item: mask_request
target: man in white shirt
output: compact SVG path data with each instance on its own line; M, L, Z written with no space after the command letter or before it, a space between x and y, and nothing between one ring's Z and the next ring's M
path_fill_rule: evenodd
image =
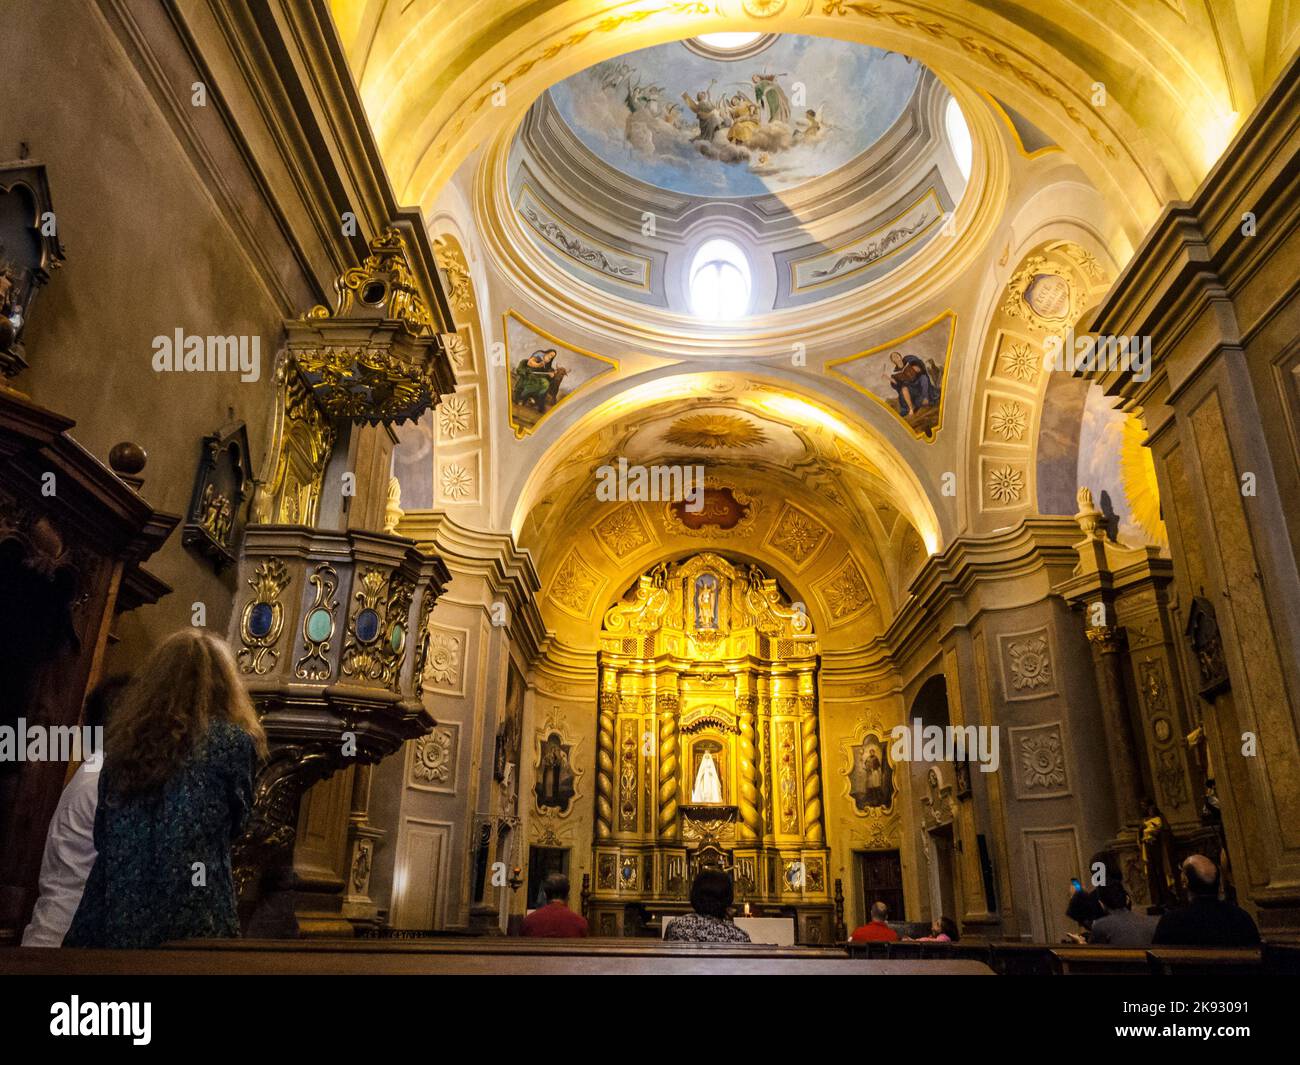
M49 826L39 878L40 895L22 939L23 947L60 947L80 903L86 882L96 857L93 835L103 750L96 750L77 770L64 788ZM128 678L116 675L99 684L86 699L84 725L101 728Z

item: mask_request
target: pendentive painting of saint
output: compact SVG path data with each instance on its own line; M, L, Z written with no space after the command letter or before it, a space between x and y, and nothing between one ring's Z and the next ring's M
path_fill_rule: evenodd
M882 405L901 421L914 436L928 442L933 441L941 427L946 373L955 332L955 314L946 312L930 322L902 336L864 352L826 363L827 372L846 381L859 391Z
M556 408L597 378L618 369L617 361L572 346L526 322L513 312L508 312L504 320L510 420L515 436L521 438L532 432Z

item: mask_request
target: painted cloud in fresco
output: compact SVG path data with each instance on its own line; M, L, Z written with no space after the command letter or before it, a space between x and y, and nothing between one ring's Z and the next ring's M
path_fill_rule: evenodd
M908 57L831 39L784 35L759 54L745 59L725 60L699 55L678 42L652 47L598 64L551 87L550 96L560 114L587 147L611 166L648 183L689 195L739 197L786 190L844 165L873 144L899 118L915 88L921 67Z

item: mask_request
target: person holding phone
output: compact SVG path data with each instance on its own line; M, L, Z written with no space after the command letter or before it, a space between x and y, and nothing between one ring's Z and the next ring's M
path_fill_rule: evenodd
M1069 942L1086 943L1094 921L1104 916L1105 912L1097 898L1095 890L1091 891L1084 890L1078 878L1072 878L1070 882L1071 886L1071 894L1065 915L1080 926L1082 932L1066 934Z

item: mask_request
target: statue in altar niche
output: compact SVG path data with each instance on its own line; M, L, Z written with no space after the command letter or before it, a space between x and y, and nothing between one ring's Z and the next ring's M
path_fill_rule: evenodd
M691 798L693 804L722 804L724 800L721 779L714 756L722 751L720 745L711 741L705 741L696 745L697 767Z
M718 594L719 584L718 579L713 573L703 573L695 580L695 620L697 631L711 631L718 629Z

